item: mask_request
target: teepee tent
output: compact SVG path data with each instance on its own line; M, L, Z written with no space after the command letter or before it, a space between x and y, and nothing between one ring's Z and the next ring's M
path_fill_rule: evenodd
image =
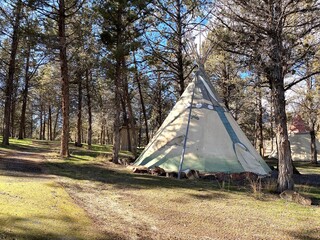
M194 79L188 86L153 138L146 147L134 164L134 165L143 166L150 168L157 166L162 168L168 172L180 172L188 169L209 173L219 172L230 173L251 172L261 175L265 175L269 173L270 169L252 145L231 115L224 106L205 73L203 67L199 67Z

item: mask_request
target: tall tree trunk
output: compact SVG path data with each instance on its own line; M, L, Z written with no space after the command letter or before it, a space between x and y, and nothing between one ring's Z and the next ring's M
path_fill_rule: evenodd
M135 159L137 156L137 142L135 124L134 115L131 103L131 99L129 94L128 85L128 81L127 77L128 76L124 77L124 82L125 94L128 110L128 118L130 125L129 123L128 132L130 133L131 151L133 154ZM132 143L131 141L132 139Z
M274 118L273 103L273 97L271 93L271 105L270 109L271 119L270 123L271 123L270 130L271 132L270 131L271 143L271 152L275 151L274 150Z
M48 131L49 133L48 138L51 142L53 140L52 127L52 109L51 104L49 104L48 115Z
M271 49L273 62L269 69L266 69L266 73L270 84L274 100L275 122L277 133L278 157L279 170L277 192L281 192L285 190L291 190L294 188L293 173L293 169L290 146L288 138L286 109L284 84L283 67L283 45L281 37L283 29L280 28L281 24L279 24L282 18L281 5L280 1L275 1L270 10L272 15L271 21L273 29L271 29Z
M82 127L82 133L81 134L82 138L82 142L87 143L85 136L84 138L85 134L85 131Z
M11 137L15 138L15 120L16 104L17 95L16 93L17 89L14 87L11 103L11 128L10 126L11 132Z
M309 161L313 164L317 164L317 155L316 136L316 131L315 129L317 120L317 116L316 109L314 105L315 101L314 93L316 88L316 86L311 77L306 81L308 90L307 93L310 96L306 98L307 101L308 111L307 113L310 131L310 145L311 161ZM309 70L310 66L309 67L309 62L307 62L307 71Z
M317 156L317 151L316 140L316 136L314 128L314 124L313 127L310 132L310 136L311 140L310 144L311 154L311 162L312 164L316 164L318 163Z
M29 81L30 77L29 73L30 57L30 44L28 44L27 51L26 59L25 72L25 83L24 88L22 94L22 99L23 97L22 104L20 120L19 133L18 139L22 139L25 138L26 119L26 111L28 95L29 87Z
M92 142L92 114L91 97L91 91L89 82L91 78L89 76L89 71L87 68L86 73L86 86L87 98L88 116L88 124L87 141L88 146L90 149Z
M114 114L114 124L113 143L112 162L118 164L119 162L120 140L120 106L121 97L120 92L120 84L122 75L121 72L121 61L118 60L116 64L116 68L114 80L115 91L114 106L115 107Z
M31 113L30 122L30 136L27 137L32 138L33 138L33 116ZM25 135L26 137L26 132Z
M275 124L277 131L276 136L277 140L278 156L278 166L279 170L278 181L278 192L281 192L285 190L292 190L294 186L293 177L293 168L291 156L290 144L288 139L287 124L287 119L285 109L285 98L283 82L278 80L272 84L272 91L274 95L274 102L275 120Z
M106 128L107 142L107 144L110 144L111 143L111 139L110 134L107 126Z
M42 140L42 135L43 129L42 131L43 127L43 108L41 103L40 108L40 113L39 117L40 123L39 138L39 140Z
M228 71L228 68L226 64L224 62L224 67L222 71L222 80L221 78L222 84L222 95L223 102L225 106L229 111L230 109L229 103L230 97L230 90L229 92L230 79Z
M116 37L116 44L115 42L117 54L116 55L114 81L114 92L115 96L114 101L114 113L113 144L112 161L117 164L119 163L120 141L120 124L121 126L120 118L121 108L120 104L121 98L121 86L123 82L123 75L124 75L122 67L125 67L121 64L125 61L123 53L122 43L123 31L124 27L123 26L123 10L121 5L117 10L117 14Z
M262 98L262 92L261 94L262 89L259 89L258 92L258 107L259 111L258 118L258 130L259 148L259 152L261 156L264 156L264 149L263 144L264 140L263 135L263 115Z
M127 114L125 98L125 96L121 96L121 103L123 116L124 126L126 126L127 130L126 131L128 145L126 150L131 151L132 151L131 136L130 128L129 124L129 120ZM120 142L121 144L121 139ZM121 149L121 146L120 147Z
M82 137L81 138L82 122L82 77L80 73L78 73L78 105L77 122L77 139L75 145L79 147L83 146L82 145L81 141Z
M60 153L61 157L69 157L69 149L68 145L69 139L69 87L68 64L67 62L66 35L66 15L65 0L59 0L58 27L60 58L61 77L62 93L62 119L63 119L61 139L61 149Z
M43 127L42 131L43 129L42 135L42 139L45 140L46 140L45 131L46 133L46 112L45 107L44 105L43 118Z
M135 73L135 77L138 87L139 96L142 110L144 121L146 137L146 141L148 144L149 140L149 136L148 121L146 111L146 109L142 92L141 84L136 61L135 54L134 55ZM140 146L140 143L139 144Z
M181 10L182 12L181 5L181 0L176 0L177 6L176 5L177 13L176 17L177 29L177 39L178 43L177 54L177 70L179 86L179 95L180 97L183 93L185 89L184 69L183 60L183 50L184 46L182 40L183 32L182 21Z
M100 144L103 145L105 144L105 130L106 120L103 116L101 124L100 139Z
M57 134L57 128L59 117L60 111L58 107L57 109L56 116L53 129L53 140L56 138Z
M160 73L158 73L157 86L158 91L157 96L157 119L158 127L160 128L161 125L163 121L162 118L162 84L161 77Z
M12 102L13 84L15 72L16 58L18 48L19 40L19 30L21 17L22 7L22 1L18 0L15 11L15 18L13 26L12 42L11 43L10 58L8 74L8 77L6 82L5 91L5 98L4 117L4 121L3 138L2 143L5 145L9 145L10 130L11 120L11 108Z
M141 147L142 137L142 128L141 126L143 125L142 120L142 116L140 112L139 117L139 130L138 139L138 143L137 143L139 148Z

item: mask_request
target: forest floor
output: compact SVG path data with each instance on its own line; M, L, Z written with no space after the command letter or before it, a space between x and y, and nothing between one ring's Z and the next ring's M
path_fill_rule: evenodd
M124 166L111 164L108 160L109 149L96 146L91 150L72 147L70 159L60 159L58 151L58 143L26 140L22 141L13 140L9 147L0 146L0 239L133 239L320 239L320 191L317 180L320 175L320 167L301 163L298 167L303 176L312 175L316 181L306 185L307 180L296 185L298 190L312 198L314 205L304 206L280 199L277 195L268 193L274 186L274 180L270 179L270 183L263 192L255 192L253 187L236 186L227 181L223 183L195 180L180 180L133 173Z

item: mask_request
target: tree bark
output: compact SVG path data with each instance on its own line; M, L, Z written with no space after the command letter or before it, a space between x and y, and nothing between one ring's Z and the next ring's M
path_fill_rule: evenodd
M258 92L258 107L259 111L258 118L258 133L259 145L258 143L259 148L259 152L261 156L264 156L264 149L263 144L264 140L263 135L263 115L262 98L262 92L261 94L262 89L259 89Z
M177 66L177 70L179 86L179 95L180 97L183 93L185 89L184 69L183 58L183 48L184 48L182 40L183 32L182 34L183 29L182 25L181 8L181 0L176 0L177 6L176 5L177 13L176 17L177 29L177 39L178 43L177 56L177 61L178 65Z
M67 62L66 35L66 13L65 0L59 0L58 26L59 43L60 61L61 74L62 106L62 119L63 119L61 139L61 148L60 155L65 158L69 157L69 149L68 145L69 139L69 87L68 64Z
M25 138L26 119L26 111L28 95L29 88L29 84L30 74L29 76L30 54L31 48L29 44L28 43L26 59L25 72L25 83L24 88L22 94L22 99L23 97L22 104L20 120L19 133L18 139L22 139Z
M11 133L11 137L14 138L15 136L15 117L16 107L17 91L16 87L14 87L12 96L11 101L11 128L10 126ZM17 80L16 83L14 85L18 84L17 83Z
M40 124L39 136L39 140L42 140L42 135L43 129L42 131L43 127L43 110L42 103L40 107L40 112L39 116Z
M275 95L274 99L275 121L277 132L276 136L277 140L278 156L279 165L278 186L278 192L281 192L285 190L293 190L294 184L292 176L293 174L293 169L291 155L290 146L288 138L287 127L287 121L285 109L285 101L283 83L282 84L278 82L278 83L273 84L272 89L274 95Z
M121 76L122 78L121 69L121 61L118 60L116 64L115 75L114 79L115 93L114 104L115 108L114 115L114 120L113 143L112 162L118 164L119 162L120 142L120 103L121 99L120 90Z
M6 83L5 90L5 98L4 117L4 121L3 138L2 143L5 145L9 145L10 130L11 120L12 122L11 115L12 96L13 90L13 84L15 72L16 58L18 48L19 40L19 30L21 18L22 6L22 1L18 0L15 12L15 18L13 26L13 30L11 46L10 57L8 76Z
M126 102L125 100L126 96L121 96L121 102L122 110L123 122L124 124L122 125L126 126L127 130L126 132L128 144L128 148L127 149L128 151L132 151L131 137L129 121L127 114L126 106ZM121 144L121 139L120 142ZM121 149L121 146L120 147Z
M79 147L81 147L82 143L81 142L82 136L81 138L82 122L82 78L81 74L78 74L78 105L77 122L77 139L75 145Z
M44 108L43 115L43 125L42 132L43 130L42 135L42 139L45 140L46 140L45 131L46 133L46 116L45 105L44 107L43 110Z
M105 128L106 130L106 120L107 119L103 118L101 124L100 140L100 144L103 145L105 145L106 133Z
M121 100L121 85L123 76L122 65L125 57L122 53L123 49L122 48L123 41L122 43L123 29L124 29L122 17L123 17L123 10L121 5L117 10L116 39L116 57L114 81L114 90L115 94L114 103L114 121L113 126L114 124L113 135L113 146L112 159L113 163L117 164L119 163L120 141L120 124L121 126L120 118L121 108L120 104Z
M136 83L137 81L139 95L140 101L141 106L143 115L145 128L146 138L146 143L150 142L149 141L149 136L148 121L146 111L146 109L143 96L142 91L140 80L139 74L138 72L136 60L135 55L134 55L135 73Z
M59 117L60 111L58 107L57 110L54 124L53 131L53 140L56 138L57 134L57 128Z
M157 96L157 119L158 127L159 129L163 121L162 112L162 87L161 76L159 72L157 82L157 91L158 89Z
M132 139L131 147L131 151L133 154L135 159L137 156L137 147L136 128L135 124L134 115L131 103L131 101L128 89L128 84L127 75L125 78L124 76L125 82L124 81L125 87L124 85L126 93L125 95L128 109L128 118L130 125L129 123L128 131L130 134L130 143Z
M49 104L48 115L48 140L52 141L53 140L52 129L52 109L51 104Z
M315 131L313 126L313 130L312 128L310 132L311 143L310 141L311 155L311 162L312 164L316 164L318 163L317 156L317 151L316 140L316 136Z
M273 97L271 93L271 100L270 115L271 117L270 126L271 124L270 128L272 129L270 129L271 133L270 131L271 143L271 152L275 151L274 150L274 118L273 103Z
M278 184L277 188L278 192L282 192L285 190L293 190L294 186L293 175L293 169L290 146L287 129L287 119L285 105L284 74L283 63L283 54L282 31L281 24L279 24L281 17L281 4L277 0L271 7L270 11L272 16L270 25L272 26L270 33L271 41L272 64L270 65L270 69L265 69L267 77L269 81L274 102L273 102L275 114L275 126L277 130L276 138L277 138L279 174L278 175Z
M87 141L88 146L90 149L92 142L92 114L91 97L91 91L89 81L89 71L87 68L86 73L86 86L87 98L88 116L88 124Z

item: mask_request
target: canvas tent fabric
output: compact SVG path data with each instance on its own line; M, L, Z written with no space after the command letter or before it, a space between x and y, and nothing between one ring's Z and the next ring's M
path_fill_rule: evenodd
M180 163L182 171L189 169L210 173L219 172L230 173L251 172L261 175L267 175L270 171L270 169L249 141L229 112L223 104L201 66L196 73L194 79L188 86L153 138L141 154L134 164L144 166L151 168L157 166L162 168L168 172L178 172ZM183 159L181 157L184 147L185 142L185 149Z
M291 152L291 156L293 161L311 161L311 140L310 131L308 127L301 117L298 115L293 118L291 123L288 127L288 132L289 136L288 137L290 144ZM277 151L277 147L274 141L272 147L270 141L266 141L267 149L270 152L269 157L272 158L278 158ZM320 153L319 149L320 147L320 143L317 137L315 142L317 151L317 159L320 159ZM273 151L269 150L273 147Z
M291 149L292 160L295 161L310 161L311 159L311 140L310 133L294 133L296 134L290 133L289 138ZM319 149L320 145L320 143L318 139L316 139L316 148ZM318 150L317 154L317 158L320 159L320 153Z

